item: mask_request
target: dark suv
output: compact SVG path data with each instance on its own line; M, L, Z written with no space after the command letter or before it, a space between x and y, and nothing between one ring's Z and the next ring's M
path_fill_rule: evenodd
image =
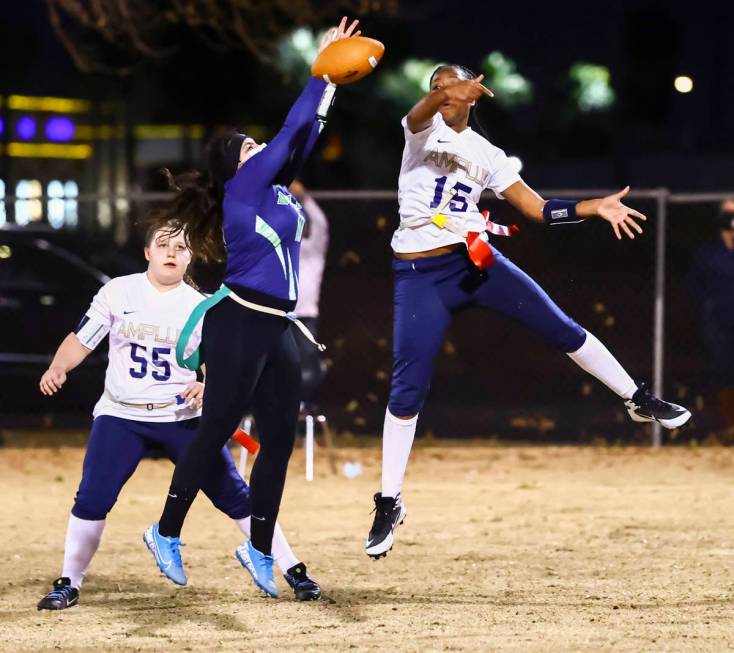
M102 389L107 347L100 346L70 377L63 389L51 399L40 394L38 383L59 344L82 318L93 296L110 277L99 269L87 263L83 257L64 244L64 234L35 232L18 229L0 229L0 425L48 423L63 414L88 415Z

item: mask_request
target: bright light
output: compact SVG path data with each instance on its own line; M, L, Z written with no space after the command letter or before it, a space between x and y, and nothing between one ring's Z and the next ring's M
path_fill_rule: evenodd
M402 63L399 68L391 70L387 69L379 77L379 86L381 94L399 103L406 111L427 93L431 75L438 65L436 61L430 60L408 59Z
M519 174L523 167L523 164L520 158L516 156L509 156L508 161L513 170Z
M693 90L693 81L691 77L685 76L679 76L675 78L674 83L675 90L682 94L689 93Z
M47 190L47 194L49 198L47 206L47 216L49 224L54 228L58 229L62 227L64 223L64 187L61 181L57 180L53 180L48 185Z
M66 117L52 117L47 120L45 127L46 138L51 141L64 142L72 140L74 136L75 127L73 121Z
M499 51L493 51L482 60L480 72L484 73L487 86L496 92L496 101L508 107L529 103L532 99L533 90L531 82L517 71L515 62Z
M41 220L43 209L40 198L42 194L42 186L38 180L20 180L16 186L15 217L15 222L22 227L33 221Z
M76 99L51 97L39 97L15 95L8 96L8 108L12 110L21 111L41 111L67 113L80 113L89 112L91 105L89 101Z
M78 202L77 198L79 194L78 184L74 181L67 181L64 185L64 194L66 198L65 204L64 217L67 226L76 227L78 223Z
M615 93L611 86L609 69L603 66L581 62L573 65L569 72L574 88L573 92L579 108L583 111L604 110L609 109L615 101Z
M24 116L19 118L16 124L16 132L19 138L23 140L30 140L35 136L36 128L36 123L34 119L29 116Z

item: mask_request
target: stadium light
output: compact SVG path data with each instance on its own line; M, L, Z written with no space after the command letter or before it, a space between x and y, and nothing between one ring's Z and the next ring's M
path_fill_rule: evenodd
M384 71L379 78L379 90L385 96L408 108L414 104L428 92L430 77L439 64L435 61L427 59L408 59L402 63L398 69Z
M517 72L515 62L499 51L494 51L485 57L481 64L481 71L485 76L486 83L496 94L496 101L506 106L514 106L529 103L532 99L532 85L529 80Z
M305 82L309 78L311 64L317 54L322 34L316 34L308 28L300 27L279 40L278 47L278 56L275 61L277 67L286 75Z
M574 86L574 94L578 107L585 112L610 109L616 98L615 93L610 84L610 70L604 66L580 62L573 65L569 71L569 75Z
M690 93L693 89L693 81L691 77L687 76L677 76L674 81L674 87L677 92L684 94Z

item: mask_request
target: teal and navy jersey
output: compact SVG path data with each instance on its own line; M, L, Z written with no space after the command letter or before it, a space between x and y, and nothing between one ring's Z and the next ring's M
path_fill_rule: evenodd
M298 294L298 275L299 253L305 222L305 216L299 203L286 188L294 178L313 147L318 136L321 124L316 117L316 111L326 86L325 82L312 78L292 107L282 128L267 146L249 159L225 185L223 230L227 252L225 284L247 289L289 302L295 302Z

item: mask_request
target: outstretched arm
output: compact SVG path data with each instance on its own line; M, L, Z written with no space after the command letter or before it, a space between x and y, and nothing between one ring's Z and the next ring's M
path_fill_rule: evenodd
M303 165L308 158L325 123L317 119L313 123L309 131L295 145L294 150L289 159L277 175L275 182L287 186L291 184L298 175Z
M261 151L250 158L239 170L229 184L227 192L245 201L256 196L274 183L280 172L289 161L299 146L307 140L311 129L316 123L316 110L327 83L312 77L290 110L282 128L269 144Z
M67 373L81 364L93 350L82 345L75 333L69 333L59 347L48 369L43 375L40 381L39 386L42 393L49 396L60 390L67 378Z
M327 82L312 77L290 110L280 131L266 147L243 165L230 183L228 192L245 201L252 199L266 188L275 183L290 183L311 151L319 134L320 122L317 115L322 99L327 91ZM328 31L322 40L319 50L319 54L334 41L360 35L359 31L355 32L358 21L354 21L346 28L347 18L343 17L339 26Z
M502 191L502 195L508 201L527 218L537 222L546 222L552 225L556 218L552 215L554 211L554 203L558 203L560 212L565 211L567 219L561 219L560 222L572 222L595 217L599 217L610 223L617 239L622 239L622 232L631 239L635 239L634 230L641 235L642 229L635 220L647 220L645 215L623 204L621 200L627 195L630 189L629 185L617 193L604 197L577 202L556 200L547 201L521 180Z

